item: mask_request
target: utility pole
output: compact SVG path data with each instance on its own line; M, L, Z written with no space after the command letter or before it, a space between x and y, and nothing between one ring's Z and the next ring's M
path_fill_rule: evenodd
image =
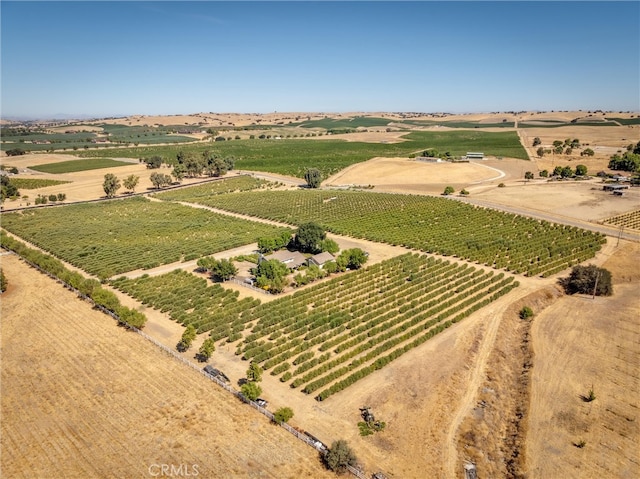
M620 240L624 227L624 225L620 225L620 228L618 236L617 241L616 247L618 247L620 242Z

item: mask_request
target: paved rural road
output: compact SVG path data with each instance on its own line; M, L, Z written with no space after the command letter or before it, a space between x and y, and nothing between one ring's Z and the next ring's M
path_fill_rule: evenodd
M568 225L577 227L615 237L632 241L640 242L640 233L632 232L628 230L621 232L619 228L612 226L601 225L564 216L546 212L518 207L507 206L500 204L474 198L454 198L456 200L484 207L502 211L532 218L544 220L555 223Z

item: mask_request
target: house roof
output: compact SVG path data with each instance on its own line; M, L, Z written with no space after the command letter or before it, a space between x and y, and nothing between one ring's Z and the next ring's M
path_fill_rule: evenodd
M322 265L329 261L333 261L335 259L333 255L330 253L326 252L322 252L311 257L310 260L312 260L316 263L320 265Z
M301 253L296 251L292 252L285 250L279 250L265 257L266 260L271 260L275 259L283 263L291 269L296 268L300 266L306 262L306 257Z

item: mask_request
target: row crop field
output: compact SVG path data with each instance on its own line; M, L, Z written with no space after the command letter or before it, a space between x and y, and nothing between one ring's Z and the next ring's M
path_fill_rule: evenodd
M60 174L99 169L132 165L132 163L115 160L107 158L97 158L93 159L83 159L71 160L53 163L30 166L27 168L45 173L56 174Z
M295 225L315 221L331 232L448 256L455 256L497 268L530 275L551 275L594 256L606 240L604 235L569 226L559 225L471 205L449 199L423 196L347 191L300 190L296 191L261 191L193 198L181 197L186 201L192 201L227 210ZM182 191L188 195L189 188Z
M166 192L154 194L154 196L160 199L170 201L185 201L196 202L205 201L212 196L229 193L248 191L262 188L271 184L271 182L246 175L243 175L238 177L226 178L222 180L209 182L203 184L185 188L179 188Z
M93 150L80 153L81 157L101 157L106 156L139 158L143 157L160 156L168 163L175 163L178 152L195 151L198 155L208 149L220 157L235 157L235 169L267 172L293 176L302 178L307 168L318 168L325 178L353 164L365 161L375 157L406 157L410 154L419 153L429 148L434 148L442 152L447 151L452 155L463 156L469 151L482 151L488 156L512 157L527 160L528 156L515 132L448 131L446 132L411 132L404 136L402 143L378 143L352 142L336 139L313 140L301 139L261 140L239 140L220 142L213 144L192 144L180 146L167 146L114 149L107 151Z
M27 190L32 189L37 189L51 186L55 186L65 184L71 182L58 180L35 178L16 178L12 177L10 182L14 185L19 189L23 189Z
M640 210L633 211L621 214L605 219L604 223L620 227L621 228L627 228L640 231Z
M177 204L156 202L140 197L108 201L4 214L2 218L4 228L82 269L103 278L141 268L146 269L178 261L186 261L255 242L262 236L278 236L285 229Z
M153 307L168 312L173 319L185 325L191 324L201 332L210 331L211 337L218 341L237 342L236 354L259 364L273 375L308 394L317 393L316 399L323 400L370 374L518 286L513 277L416 253L408 253L360 270L348 273L274 301L262 304L255 300L233 300L237 297L217 285L206 287L203 280L183 271L177 271L161 276L130 279L120 278L112 282L113 286Z

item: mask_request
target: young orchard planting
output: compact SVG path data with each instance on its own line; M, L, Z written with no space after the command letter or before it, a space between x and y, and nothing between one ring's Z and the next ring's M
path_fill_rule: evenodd
M614 225L621 228L627 228L640 231L640 210L637 210L625 213L608 218L603 223Z
M201 332L208 331L216 341L237 342L236 354L261 366L271 374L319 400L325 399L373 372L484 306L510 291L518 285L512 276L424 255L408 253L401 256L346 274L263 305L256 300L237 300L237 295L217 285L207 287L205 280L178 271L162 276L115 280L112 285L150 306L169 312L172 318L186 325L191 324Z
M178 261L186 261L255 242L259 237L280 235L284 229L260 223L248 221L199 209L171 203L152 202L142 197L75 205L60 208L41 209L3 215L3 227L79 268L103 278L142 268L146 269Z
M496 268L529 275L550 275L593 257L605 241L606 236L570 226L560 225L475 206L448 199L422 196L345 191L257 191L204 198L195 196L192 201L219 208L296 225L311 221L317 222L331 232L420 250L429 253L458 257Z

